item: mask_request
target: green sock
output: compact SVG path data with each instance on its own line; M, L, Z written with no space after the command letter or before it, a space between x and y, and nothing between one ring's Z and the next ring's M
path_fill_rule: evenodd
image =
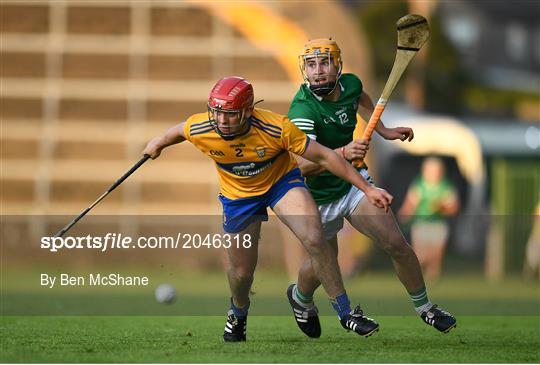
M427 292L425 287L424 287L418 291L413 293L409 293L409 295L412 301L415 308L415 309L419 314L428 309L430 309L426 307L430 307L430 302L428 297Z
M309 296L304 294L300 292L297 285L295 285L293 293L295 298L298 303L305 306L309 306L313 304L313 295Z

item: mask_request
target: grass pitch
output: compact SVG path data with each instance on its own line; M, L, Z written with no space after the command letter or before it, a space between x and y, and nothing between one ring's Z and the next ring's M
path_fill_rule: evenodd
M406 363L427 362L450 363L510 363L514 362L531 363L540 361L540 325L538 317L486 317L468 316L458 318L458 328L447 334L442 334L422 323L418 318L411 316L386 316L377 318L382 326L380 332L369 338L363 338L343 330L334 316L322 317L323 334L320 339L309 339L298 330L292 317L274 316L251 316L248 323L248 342L239 344L223 343L221 337L226 316L196 317L134 317L3 317L1 329L2 347L1 361L18 363L49 362L127 362L162 363L177 362L212 363L216 362L349 363L379 362Z
M526 283L516 278L497 283L488 283L479 275L446 276L439 284L429 286L430 299L457 316L458 327L448 334L442 334L422 322L414 313L404 290L395 276L390 274L367 274L346 283L353 305L360 302L368 315L376 319L382 329L372 337L364 338L341 328L322 290L318 291L316 300L321 311L323 332L321 339L309 339L302 334L294 322L285 295L288 279L284 274L260 271L256 277L248 326L248 343L223 343L222 338L229 295L224 273L180 272L170 275L152 275L153 283L171 282L180 294L175 304L167 306L158 304L153 297L153 287L121 290L117 288L84 288L51 290L38 287L39 271L19 270L13 273L4 270L0 307L2 314L0 329L0 361L16 363L140 362L151 363L373 363L540 363L540 288L538 283Z

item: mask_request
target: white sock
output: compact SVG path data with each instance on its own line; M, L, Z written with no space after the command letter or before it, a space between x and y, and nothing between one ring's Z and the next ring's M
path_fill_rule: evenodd
M427 303L419 307L417 307L416 306L415 311L420 315L424 312L428 311L433 305L429 300Z

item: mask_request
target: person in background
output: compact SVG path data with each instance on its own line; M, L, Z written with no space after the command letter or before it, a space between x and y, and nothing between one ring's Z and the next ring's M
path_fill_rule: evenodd
M443 258L449 234L448 218L455 215L459 209L459 200L455 189L449 180L445 179L445 169L441 159L434 157L428 157L423 162L420 175L414 180L409 188L403 204L398 213L402 222L411 223L411 237L413 248L419 260L425 276L429 281L436 281L440 276Z

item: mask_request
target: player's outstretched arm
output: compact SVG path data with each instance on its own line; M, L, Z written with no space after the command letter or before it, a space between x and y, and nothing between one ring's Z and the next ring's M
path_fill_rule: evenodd
M351 183L363 191L370 202L372 204L387 211L389 206L394 198L389 193L382 189L377 188L371 185L348 163L342 158L330 149L314 141L311 140L302 157L315 163L321 166L335 175Z
M174 144L180 143L186 140L184 133L184 128L185 122L178 124L167 130L164 135L156 137L149 141L144 150L142 154L148 154L152 159L156 159L164 148Z
M333 150L338 154L349 161L366 158L365 156L369 148L368 142L361 139L357 139L359 140L352 141L345 146ZM298 164L300 169L303 176L313 176L318 175L326 170L325 168L302 157L295 155Z
M301 171L302 176L306 177L309 176L315 176L325 171L325 169L321 166L316 163L314 163L298 155L293 155L295 158Z

